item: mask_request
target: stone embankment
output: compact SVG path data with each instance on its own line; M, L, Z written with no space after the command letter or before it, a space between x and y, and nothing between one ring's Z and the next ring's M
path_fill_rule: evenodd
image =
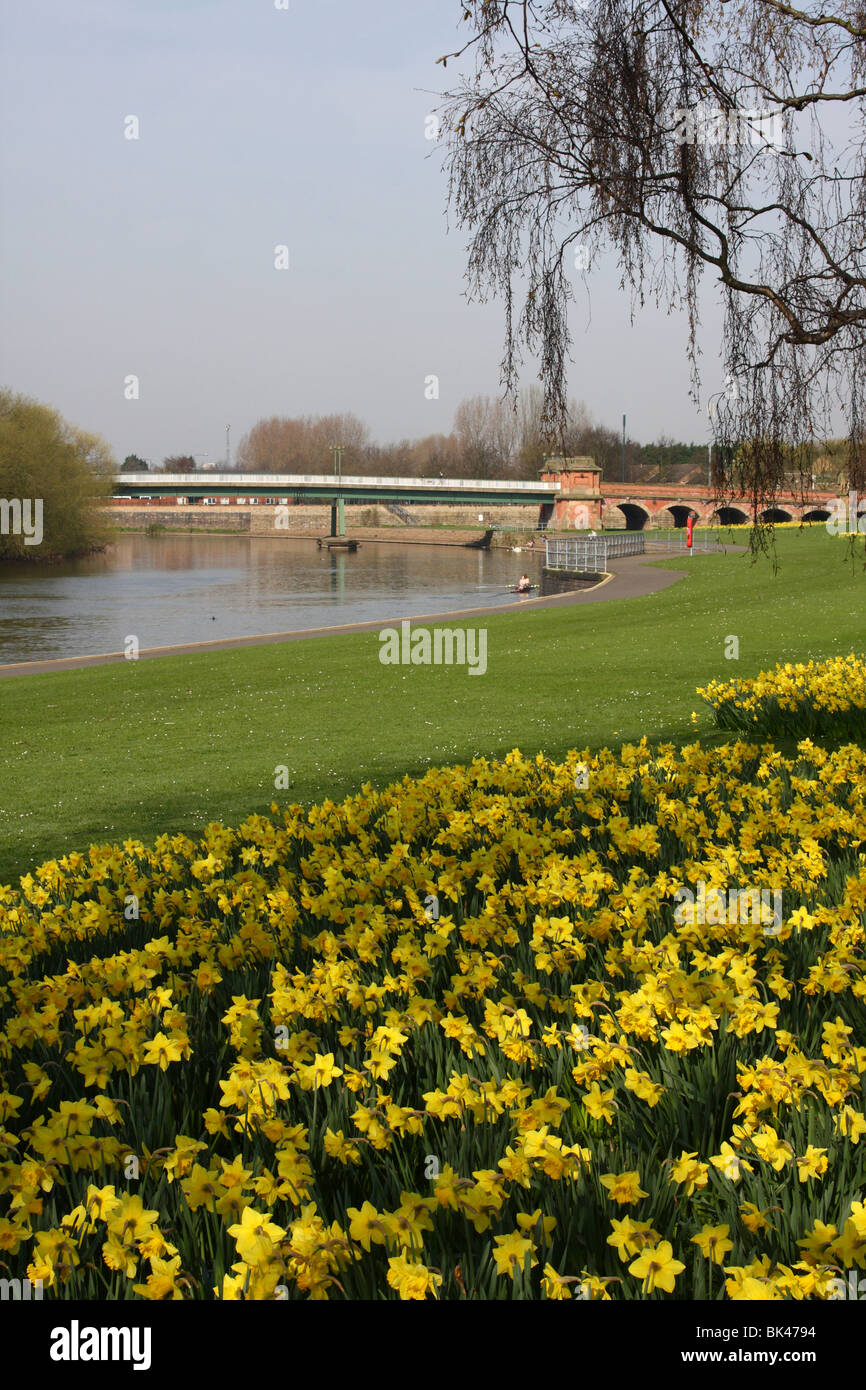
M211 507L146 504L108 508L113 523L121 530L141 531L155 525L172 531L231 532L245 535L292 539L325 537L330 534L331 515L330 506L312 504L280 509L267 505ZM478 538L489 527L508 527L509 531L534 531L538 518L538 508L534 506L497 507L480 513L469 508L456 507L418 506L410 509L414 524L405 524L381 506L346 506L345 511L346 535L369 542L463 545ZM511 543L494 538L494 547Z

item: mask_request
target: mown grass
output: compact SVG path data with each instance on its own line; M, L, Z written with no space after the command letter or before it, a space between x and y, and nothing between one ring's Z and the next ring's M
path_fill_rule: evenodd
M866 638L866 580L861 551L853 559L847 543L816 528L777 534L778 567L744 553L661 560L661 566L684 571L687 578L661 593L642 598L548 610L532 609L466 621L487 630L487 672L471 677L465 667L382 666L377 632L15 678L0 683L0 730L4 755L0 824L0 882L11 882L40 861L98 842L183 830L193 835L212 820L233 823L276 802L340 799L366 782L378 787L436 765L500 756L515 747L559 758L570 748L593 750L639 739L678 742L721 739L695 690L711 680L753 675L779 661L818 659L863 649ZM275 789L276 768L288 768L288 789ZM738 660L725 658L731 636L739 640Z

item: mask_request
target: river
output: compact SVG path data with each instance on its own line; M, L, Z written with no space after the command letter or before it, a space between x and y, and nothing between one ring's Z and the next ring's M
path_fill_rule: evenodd
M104 553L55 565L0 565L0 664L122 651L131 635L145 648L404 617L522 601L504 591L525 570L536 583L541 568L541 554L472 551L461 547L363 543L355 554L320 552L312 541L231 536L133 534L122 537Z

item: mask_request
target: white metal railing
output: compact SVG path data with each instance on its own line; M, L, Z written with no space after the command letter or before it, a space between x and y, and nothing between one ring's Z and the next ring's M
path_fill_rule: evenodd
M240 473L220 473L203 470L192 474L125 473L116 475L115 481L122 484L150 487L196 485L217 488L229 486L236 488L267 487L270 492L290 491L297 485L331 488L338 481L333 474L319 475L295 475ZM560 484L517 480L484 480L441 478L420 478L353 476L342 475L338 482L343 491L385 487L409 491L434 489L478 492L525 492L533 496L544 494L554 497L562 490Z
M553 538L545 537L547 568L565 570L603 572L609 560L619 557L649 553L688 552L687 539L685 528L660 531L617 533L606 533L601 536L560 536ZM718 552L725 549L724 543L715 536L699 536L694 532L691 550L703 553Z
M575 537L545 538L546 557L545 562L547 568L577 571L604 572L608 562L612 558L645 553L645 538L642 533L599 537L583 536Z
M655 551L687 550L687 535L684 528L673 528L660 531L654 531L646 534L646 550ZM695 530L693 534L691 550L705 552L719 551L725 549L724 543L714 536L700 536Z

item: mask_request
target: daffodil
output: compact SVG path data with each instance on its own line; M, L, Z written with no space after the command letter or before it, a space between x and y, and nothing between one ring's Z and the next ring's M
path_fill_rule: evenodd
M650 1194L640 1188L640 1175L638 1171L632 1171L619 1174L606 1174L601 1176L600 1181L609 1191L609 1199L621 1205L633 1203Z
M164 1072L170 1064L181 1059L185 1045L185 1040L178 1037L169 1037L160 1030L145 1047L143 1059L145 1064L158 1065Z
M181 1256L177 1255L169 1260L155 1258L151 1259L151 1272L144 1284L133 1285L133 1290L144 1298L151 1301L166 1300L177 1301L183 1299L183 1292L177 1282L181 1269Z
M141 1197L137 1194L120 1194L113 1205L106 1212L105 1219L109 1234L117 1237L123 1244L129 1244L149 1234L159 1217L159 1211L145 1209Z
M228 1234L235 1240L238 1254L245 1263L253 1268L266 1263L274 1257L275 1247L286 1235L285 1229L270 1221L266 1214L259 1213L253 1208L248 1206L243 1209L240 1222L228 1227Z
M388 1284L397 1290L401 1300L423 1301L430 1294L437 1298L437 1289L442 1283L442 1275L429 1269L421 1263L410 1261L404 1254L388 1259L389 1268L387 1278Z
M613 1123L615 1101L613 1101L614 1092L612 1088L602 1092L597 1083L592 1083L588 1093L582 1097L583 1106L594 1119L603 1119L609 1124Z
M360 1243L368 1253L372 1244L386 1244L388 1230L385 1220L369 1201L365 1201L360 1209L351 1207L346 1210L350 1219L349 1234L351 1239Z
M739 1209L742 1222L754 1235L760 1230L771 1230L771 1226L765 1214L754 1203L744 1202Z
M690 1153L683 1151L679 1159L671 1166L670 1182L685 1184L687 1195L691 1196L695 1190L705 1187L708 1181L709 1166L698 1161L696 1152Z
M335 1065L333 1052L323 1055L317 1053L312 1063L308 1065L298 1065L296 1069L299 1084L303 1090L324 1088L330 1086L334 1079L343 1075L343 1070Z
M801 1158L797 1158L798 1175L800 1182L805 1182L812 1178L821 1178L827 1171L828 1167L827 1150L816 1148L810 1144Z
M685 1264L674 1258L671 1243L664 1240L657 1245L647 1249L629 1266L629 1272L642 1280L645 1292L650 1293L659 1288L667 1292L674 1292L675 1277L685 1269Z
M499 1275L508 1275L513 1281L515 1268L523 1268L526 1257L530 1255L530 1265L535 1266L538 1262L533 1253L535 1248L532 1240L518 1233L514 1233L494 1237L493 1257Z
M606 1243L614 1247L623 1263L646 1248L658 1243L657 1234L653 1230L650 1222L634 1222L629 1216L619 1220L611 1220L612 1234L607 1237Z
M739 1181L744 1172L753 1172L753 1166L743 1159L726 1140L720 1147L720 1154L710 1158L710 1163L718 1169L724 1176L733 1182Z
M546 1298L553 1301L570 1300L573 1296L569 1286L580 1281L577 1277L560 1275L548 1262L544 1267L544 1271L541 1283L542 1290Z
M692 1242L699 1247L704 1257L711 1260L718 1265L722 1265L726 1253L733 1249L733 1242L729 1239L730 1229L728 1225L713 1226L704 1226L700 1232L691 1238Z

